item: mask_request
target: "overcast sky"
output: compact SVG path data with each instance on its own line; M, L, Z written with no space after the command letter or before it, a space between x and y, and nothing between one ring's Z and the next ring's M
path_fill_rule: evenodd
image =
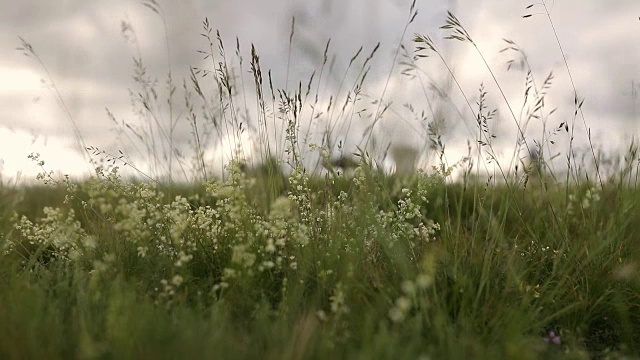
M362 104L355 107L374 113L377 108L372 102L382 96L393 105L377 126L375 134L383 142L405 143L420 147L424 141L404 104L411 103L418 112L430 110L421 87L431 81L442 88L447 78L444 66L435 58L420 60L424 82L401 75L402 65L392 62L409 14L410 1L400 0L270 0L208 1L204 0L160 1L160 16L137 0L70 0L60 1L28 0L16 1L0 0L0 168L5 180L18 176L31 177L40 170L26 158L32 152L39 152L49 169L74 174L88 173L90 167L79 150L70 119L74 120L85 143L115 153L123 149L140 164L145 162L133 143L118 136L104 108L108 108L118 121L137 124L128 91L139 89L133 80L133 58L141 55L150 76L157 78L161 98L169 69L177 86L174 113L179 119L186 116L182 83L190 66L207 68L198 50L208 50L206 41L200 34L206 17L213 29L220 31L230 63L238 66L235 56L236 36L244 62L238 76L242 75L251 112L256 103L251 98L250 48L253 43L260 56L264 79L271 68L275 87L291 90L301 81L305 87L313 71L320 72L325 44L331 39L329 54L334 66L322 74L319 104L326 107L332 93L344 102L345 88L352 88L357 71L351 70L341 94L336 94L350 59L362 45L363 51L354 68L360 67L377 42L381 44L364 87ZM477 101L479 83L485 83L490 106L498 109L494 132L499 135L496 144L506 153L512 152L516 125L481 58L469 44L442 40L447 9L454 12L481 50L517 116L522 102L525 79L523 71L506 71L506 61L515 57L511 52L498 52L505 47L503 37L514 41L526 52L536 84L540 85L551 71L555 76L545 105L559 108L548 120L548 128L573 119L573 90L551 26L541 5L526 10L527 1L481 0L467 1L417 0L418 14L405 35L404 44L410 48L414 32L431 36L443 52L471 103ZM546 3L569 66L579 97L585 99L583 107L586 122L597 144L610 150L624 145L640 133L638 112L640 83L640 2L636 0L558 0ZM464 153L475 126L459 90L453 86L445 112L448 124L444 133L451 160ZM187 120L180 120L175 132L177 145L187 150L191 131ZM360 134L368 124L366 119L354 122L349 136L340 139L353 146L361 142ZM20 36L32 46L48 71L48 75L38 62L14 49L21 46ZM290 61L288 56L291 18L296 20ZM528 135L539 137L541 125L532 120ZM210 142L207 161L216 161L216 142ZM581 117L575 128L584 134L576 136L583 146L586 140ZM66 109L47 82L53 80ZM134 30L123 31L123 23Z

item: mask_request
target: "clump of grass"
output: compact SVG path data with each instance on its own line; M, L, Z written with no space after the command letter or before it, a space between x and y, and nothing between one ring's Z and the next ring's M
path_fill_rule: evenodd
M216 136L240 137L244 126L238 88L221 39L205 19L202 30L210 48L201 54L212 61L212 69L194 68L190 70L191 90L205 110L198 115L187 84L183 85L193 139L193 184L182 184L135 166L122 151L115 155L91 146L84 147L96 160L96 175L79 182L55 178L37 153L31 157L41 169L42 187L9 188L2 185L0 256L0 358L138 358L142 357L325 358L485 358L612 357L639 356L640 335L640 258L636 224L640 221L637 147L633 143L626 154L611 165L610 178L601 174L602 157L594 157L595 167L576 168L576 156L570 143L566 178L559 177L547 158L555 135L545 132L551 111L544 110L544 97L553 77L548 75L538 90L530 70L526 76L525 105L519 115L510 110L518 129L511 163L499 164L494 145L493 112L487 105L488 94L481 85L475 108L450 69L450 76L464 96L477 128L466 157L453 165L447 163L439 119L423 126L440 161L430 174L421 170L389 175L381 167L385 155L372 133L389 106L379 97L361 139L368 145L348 156L335 136L341 120L349 130L375 48L342 103L330 96L327 109L318 109L320 86L312 93L314 77L290 91L273 87L270 71L267 90L257 51L252 45L251 62L258 117L252 125L263 141L262 166L252 166L240 155L227 164L225 178L214 178L204 162L202 118L210 122ZM137 78L141 83L142 127L122 125L144 144L147 154L161 153L152 170L171 170L180 159L173 133L177 118L162 122L152 81L146 77L142 60L136 60ZM420 71L417 60L434 54L451 69L429 36L415 35L415 57L404 60L410 71ZM530 160L518 158L522 147L530 152L526 128L534 118L546 122ZM450 38L479 46L452 13L444 27L453 31ZM308 117L325 125L320 143L310 147L310 122L306 131L302 119ZM484 158L497 164L488 179L480 176ZM204 77L214 77L214 101L205 94ZM123 178L119 166L135 170L139 178ZM462 168L462 181L451 182L451 172ZM159 3L152 1L143 3L161 16ZM514 41L507 41L508 50L524 54ZM244 65L238 40L235 53L240 68ZM406 26L418 15L413 3ZM569 134L569 125L563 122L555 130ZM282 143L268 134L281 129ZM344 162L334 161L336 148ZM313 151L318 152L318 159L306 159ZM327 43L320 78L327 60ZM170 70L168 85L173 90Z
M124 182L115 171L68 188L67 201L46 209L35 219L16 215L3 245L1 308L4 356L112 357L186 353L195 356L292 356L329 357L354 355L411 358L423 355L435 357L538 357L564 354L634 354L637 346L638 293L636 224L638 192L625 188L623 194L607 194L592 185L573 189L566 204L563 192L529 188L523 198L505 186L490 186L476 194L460 185L446 185L441 175L418 174L414 177L393 179L376 170L365 156L351 179L317 179L298 168L288 179L287 191L263 208L250 196L257 183L232 162L227 181L207 183L199 194L167 198L158 184ZM564 216L553 217L539 208L549 204L557 208L566 207Z

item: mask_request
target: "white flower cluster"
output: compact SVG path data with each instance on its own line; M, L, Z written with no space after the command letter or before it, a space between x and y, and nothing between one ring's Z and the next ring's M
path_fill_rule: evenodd
M327 317L349 313L348 299L349 289L344 286L349 279L357 276L362 264L353 263L339 269L331 266L349 257L364 259L368 266L387 266L381 262L415 260L424 246L435 238L439 225L425 217L426 186L413 191L405 187L397 203L388 203L391 210L382 210L375 193L372 168L361 165L356 171L351 192L342 191L335 197L329 192L316 196L310 189L308 175L298 166L289 178L288 193L272 200L269 209L259 210L248 194L253 190L254 180L248 179L238 163L232 162L228 167L230 177L223 183L205 183L203 194L193 197L174 196L170 200L156 183L124 183L115 170L108 173L98 170L99 178L92 178L75 188L62 208L44 208L44 216L36 220L15 215L12 220L17 234L3 248L4 254L21 252L27 260L35 259L44 264L54 261L82 261L82 266L92 267L92 279L106 279L127 268L127 272L148 271L145 278L151 278L148 288L163 304L171 304L188 296L190 287L210 283L211 296L217 297L244 285L272 281L272 287L283 287L293 279L304 282L311 271L328 290ZM396 258L390 260L384 249L400 245L411 252L391 251ZM396 313L407 311L406 299L398 299ZM420 278L413 280L413 287L424 288L427 280ZM410 295L409 285L405 285L406 297Z
M581 193L573 194L568 194L567 213L571 215L575 214L576 210L581 210L583 211L588 209L594 204L600 202L600 191L594 186Z
M17 249L19 244L19 251L26 251L40 259L69 261L83 257L88 252L92 252L96 245L95 238L85 232L79 221L75 219L75 213L73 209L64 210L59 208L45 207L43 211L45 216L34 223L25 216L20 217L15 213L13 217L14 227L20 236L9 241L4 252L9 252Z
M394 322L401 322L407 317L411 310L420 306L422 297L421 294L429 288L433 282L433 279L431 275L425 273L421 273L413 280L404 280L401 285L402 294L395 301L388 314L389 318Z

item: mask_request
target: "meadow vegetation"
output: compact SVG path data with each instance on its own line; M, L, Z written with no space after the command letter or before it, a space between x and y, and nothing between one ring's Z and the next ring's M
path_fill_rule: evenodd
M272 88L270 71L265 81L255 48L248 66L237 53L240 71L251 68L258 119L245 125L238 87L222 42L205 19L202 32L210 49L202 52L212 68L191 68L191 79L183 84L193 152L179 150L175 127L185 121L163 108L141 58L136 58L136 79L141 88L132 92L141 122L116 125L146 153L151 171L140 170L122 152L115 155L88 145L84 147L95 160L96 174L78 182L46 171L46 154L33 154L31 161L42 168L38 184L0 185L0 358L103 358L256 358L265 359L336 358L388 359L545 358L637 358L640 354L640 200L637 145L633 145L606 169L593 143L582 160L573 147L576 120L580 121L582 104L576 96L574 121L545 126L552 112L544 106L545 87L550 86L550 75L539 88L528 70L524 110L511 113L518 129L512 164L497 164L489 177L480 172L481 162L496 161L491 128L494 113L486 108L487 93L481 88L478 103L467 102L478 136L470 140L469 155L449 165L445 160L439 120L427 115L424 129L436 166L393 174L383 169L384 139L376 139L373 130L385 113L384 95L374 103L361 145L351 153L335 142L340 120L349 125L364 87L369 62L377 48L365 59L349 93L332 101L343 110L317 110L319 79L290 91ZM226 165L224 176L216 177L204 158L203 139L240 136L243 126L254 131L264 143L258 164L249 163L238 146L236 157ZM428 55L448 64L429 36L416 34L410 55L397 62L417 77L421 58ZM567 136L566 170L554 170L547 155L554 137ZM452 32L448 38L478 47L452 13L444 27ZM303 116L325 124L321 143L310 146L307 127L301 125ZM542 136L527 135L529 121L546 121ZM169 104L176 100L171 72L167 79ZM153 0L143 3L162 17L162 7ZM189 181L174 181L174 169L191 177ZM418 13L412 4L405 32ZM122 168L134 169L138 177L121 176ZM38 59L34 49L24 41L22 49ZM507 41L508 50L523 53L514 42ZM268 135L281 128L282 142ZM452 171L460 171L459 181L451 181ZM405 43L398 45L398 55L410 47ZM214 82L207 96L204 81ZM304 160L309 153L317 154L313 161ZM326 49L320 79L328 57Z

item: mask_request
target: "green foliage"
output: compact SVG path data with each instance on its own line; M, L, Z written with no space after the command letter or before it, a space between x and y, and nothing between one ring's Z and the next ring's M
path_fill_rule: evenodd
M637 225L639 192L624 188L571 187L566 202L564 190L542 192L534 188L514 190L504 185L479 190L477 185L447 185L439 175L417 174L410 178L389 178L363 161L351 178L336 179L311 177L299 168L288 178L287 193L268 202L251 196L253 188L266 186L242 171L238 163L231 163L227 181L206 183L202 192L196 188L172 189L177 194L170 200L157 184L123 182L116 173L68 186L67 200L41 210L38 203L5 221L0 283L0 333L2 357L65 358L172 358L177 356L253 358L345 357L406 358L496 357L533 358L571 354L578 357L601 354L637 355L640 316ZM39 192L45 198L58 198L59 187ZM558 337L560 344L552 342L551 332Z

